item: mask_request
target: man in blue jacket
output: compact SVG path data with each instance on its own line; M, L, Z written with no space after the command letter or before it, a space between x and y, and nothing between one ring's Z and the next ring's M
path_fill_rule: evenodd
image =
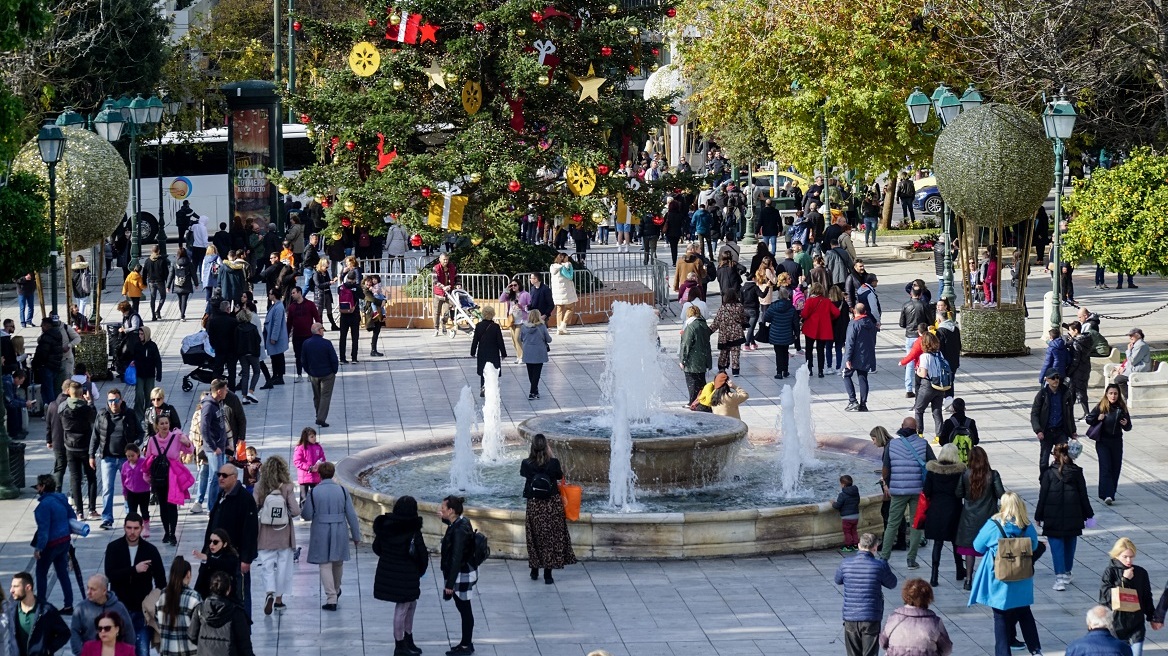
M37 526L34 538L34 556L37 560L36 565L36 590L47 591L47 574L50 566L54 568L64 596L64 605L61 610L66 614L72 613L73 601L73 591L68 570L71 539L70 520L76 517L66 496L58 491L54 477L48 474L38 475L35 487L38 493L39 501L34 511L34 518Z
M5 611L8 630L4 639L7 644L7 655L12 656L51 656L70 642L70 629L54 606L34 594L33 577L27 572L19 572L13 576L10 591L12 602Z
M920 568L916 558L924 532L911 527L912 518L916 516L917 506L925 475L925 464L936 457L928 443L917 434L918 426L915 417L906 417L896 435L884 450L882 462L882 478L891 496L889 515L884 537L884 544L880 555L885 561L890 557L893 543L901 524L906 521L910 522L907 568L911 570ZM907 509L908 519L904 518Z
M223 411L223 403L228 391L227 381L216 379L211 382L210 393L201 401L200 416L200 432L203 442L203 449L210 472L217 472L227 460L231 446L227 434L226 421ZM219 482L213 474L208 483L207 502L208 513L216 503L219 493ZM202 509L197 502L191 512L202 512Z
M834 580L837 585L843 585L843 617L845 644L847 656L877 656L879 647L878 640L884 609L884 600L881 588L894 589L898 582L896 576L892 573L887 561L876 557L880 541L873 533L865 533L860 537L858 554L842 561L835 574Z
M875 367L876 321L868 314L868 310L864 303L857 302L853 310L853 318L847 329L844 353L845 367L843 376L850 403L844 410L866 412L868 408L866 404L869 388L867 378L871 369ZM852 376L858 376L859 390L858 398Z
M339 360L337 352L332 343L324 337L323 324L317 323L311 326L312 336L305 341L301 351L304 370L309 376L312 387L314 408L316 415L316 426L328 427L327 419L336 375L339 369Z
M530 297L529 308L539 310L545 320L553 314L555 305L550 288L546 285L542 283L541 277L535 273L531 273L529 279L530 284L529 293Z
M1133 652L1131 647L1127 642L1114 637L1111 633L1111 628L1113 621L1113 612L1104 606L1096 605L1087 611L1086 618L1088 633L1084 636L1068 644L1064 656L1132 656Z

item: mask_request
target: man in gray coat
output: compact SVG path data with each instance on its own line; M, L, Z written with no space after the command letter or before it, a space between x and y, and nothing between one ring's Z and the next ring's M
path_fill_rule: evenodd
M325 461L317 468L322 481L311 490L303 505L301 517L312 522L308 552L308 563L320 565L320 579L326 595L326 602L321 609L336 612L343 572L343 563L350 558L349 537L355 545L360 543L360 532L357 514L348 491L332 480L335 473L335 464ZM348 536L345 529L346 521L348 525Z
M109 611L117 613L122 619L123 627L119 635L119 641L131 645L136 644L134 627L130 616L125 606L118 600L117 596L109 587L109 580L104 574L94 574L88 580L85 600L75 608L71 622L71 650L75 656L80 656L84 642L98 639L95 621L103 613Z

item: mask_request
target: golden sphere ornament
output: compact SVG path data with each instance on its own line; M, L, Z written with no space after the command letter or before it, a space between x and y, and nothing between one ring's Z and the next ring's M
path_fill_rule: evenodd
M457 73L449 72L444 75L444 79L449 83L455 83L458 79Z
M593 211L591 214L591 218L593 222L599 223L604 219L604 215L599 211Z
M401 17L399 13L395 12L396 13L391 14L388 22L392 25L399 25L401 22Z
M637 36L639 33L639 29L635 26L629 26L627 29L629 35L632 36Z
M481 173L477 172L473 172L469 174L468 178L471 183L477 184L481 182L482 178Z
M609 14L613 15L617 14L619 10L619 6L616 4L609 4L607 8Z
M284 195L288 194L290 189L287 185L283 184L282 184L278 186L278 190L280 194Z
M405 84L403 80L399 79L394 79L392 82L392 88L396 91L401 91L405 88Z
M656 72L659 68L659 64L655 62L650 65L649 70L652 72Z
M526 29L522 28L520 28L516 30L516 35L519 37L524 37L527 33Z
M305 133L306 137L310 140L315 138L316 132L313 127L309 126L306 129Z
M343 204L343 207L346 212L353 212L356 207L354 202L350 200L346 200Z
M550 83L550 78L545 74L541 74L537 79L537 83L541 86L548 86Z
M673 109L672 108L670 104L666 103L661 106L661 110L664 112L669 112Z
M593 114L588 117L589 124L596 125L599 123L599 118L597 115Z

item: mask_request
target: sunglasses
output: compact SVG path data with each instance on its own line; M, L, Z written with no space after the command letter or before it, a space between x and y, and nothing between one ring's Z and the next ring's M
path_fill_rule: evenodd
M113 398L115 399L107 399L107 403L112 404L120 404L121 400L119 399Z
M218 472L217 475L218 478L226 478L234 476L235 474L230 473Z
M98 632L103 633L110 631L116 628L114 625L98 625L97 628Z
M158 402L160 403L164 401L164 399L159 397L157 397L152 399L151 398L152 402Z
M217 539L213 539L209 541L210 546L211 545L221 545L222 541Z

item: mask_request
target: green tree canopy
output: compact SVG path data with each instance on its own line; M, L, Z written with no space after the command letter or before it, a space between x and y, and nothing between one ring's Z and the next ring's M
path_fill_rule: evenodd
M39 178L30 173L16 172L9 176L7 185L0 187L0 226L5 226L0 232L0 280L8 281L30 271L42 269L49 262L50 238L47 223L47 203L43 184Z
M1113 169L1096 169L1091 178L1076 180L1073 193L1063 205L1073 216L1063 240L1066 260L1073 262L1089 257L1098 265L1112 271L1168 275L1168 223L1164 217L1168 215L1168 156L1153 154L1148 148L1135 150L1125 163Z

